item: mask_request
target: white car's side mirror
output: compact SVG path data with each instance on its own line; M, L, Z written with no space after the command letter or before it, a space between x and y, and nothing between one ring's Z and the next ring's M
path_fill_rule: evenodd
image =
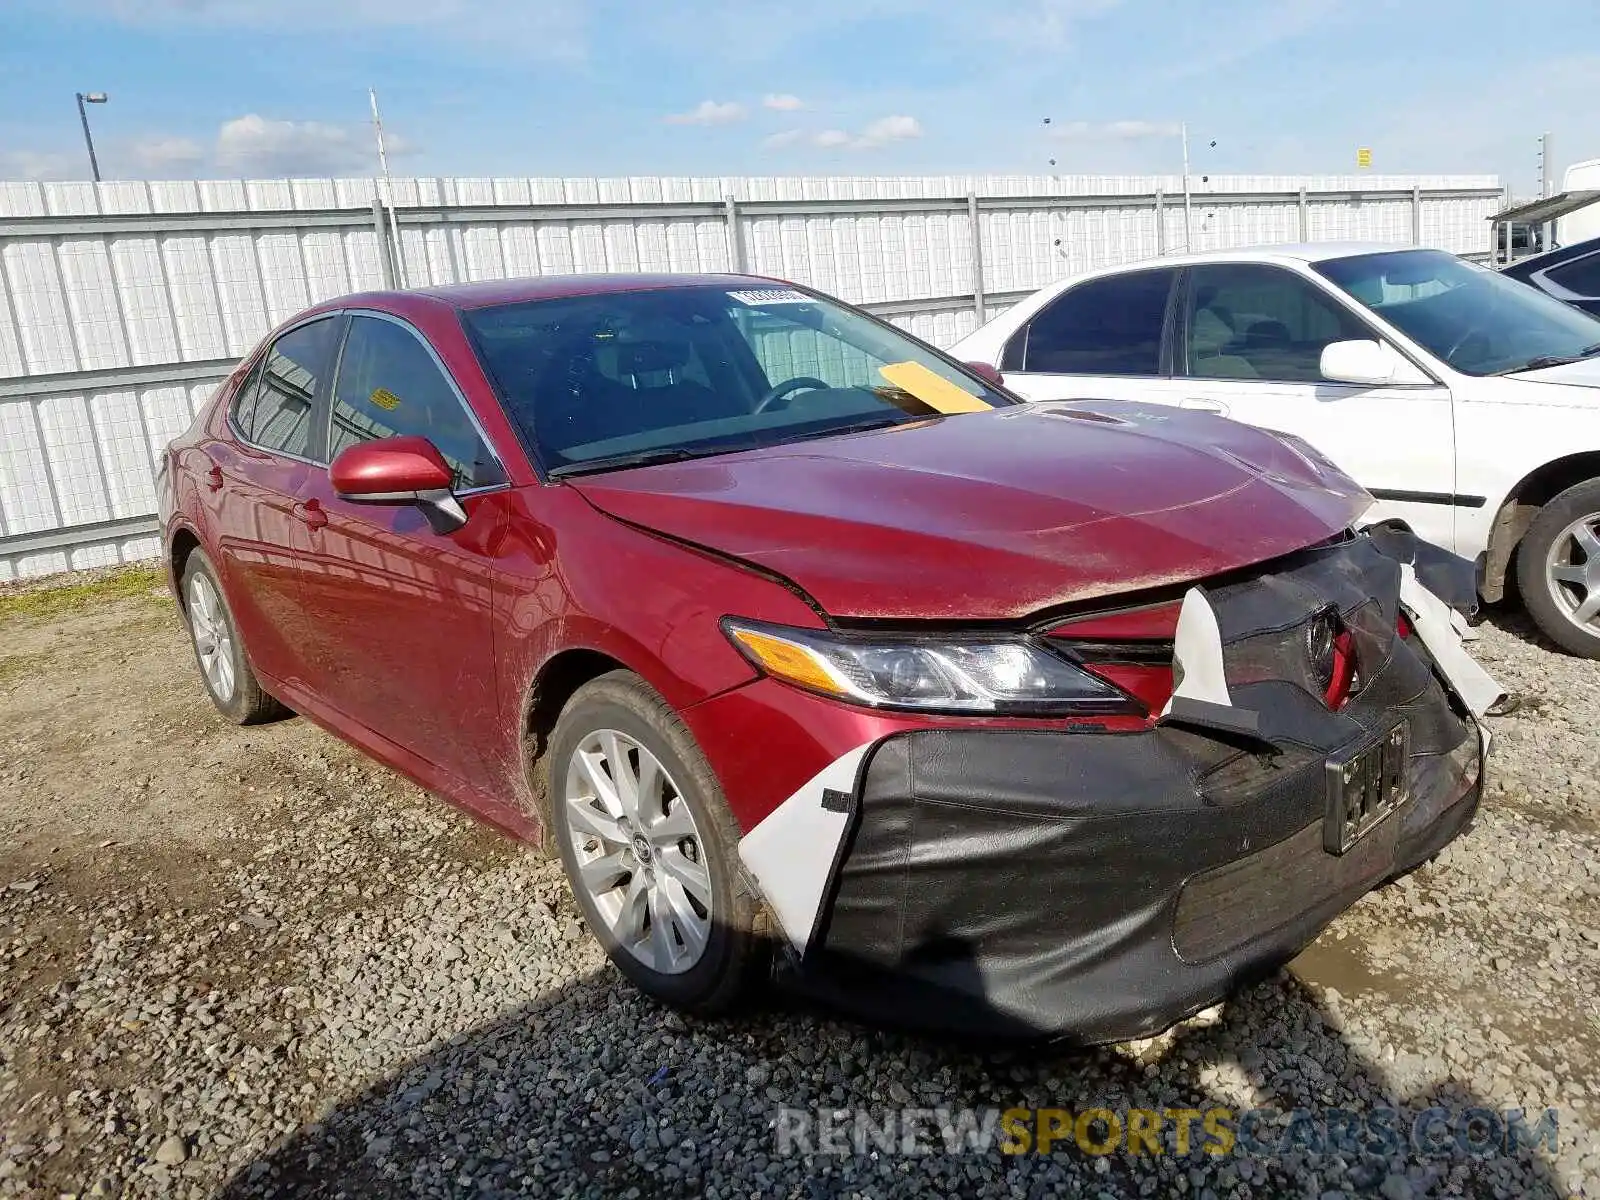
M1427 385L1431 380L1389 344L1380 341L1363 339L1333 342L1324 347L1320 360L1320 371L1324 379L1334 382L1373 386L1406 385Z

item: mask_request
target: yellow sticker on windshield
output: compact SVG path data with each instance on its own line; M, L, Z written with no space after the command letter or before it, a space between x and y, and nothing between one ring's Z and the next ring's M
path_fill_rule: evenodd
M955 414L990 410L993 406L964 390L920 363L908 360L884 365L878 369L885 380L942 414Z
M370 395L369 399L372 404L386 411L392 411L400 406L402 399L387 389L381 387L374 390Z

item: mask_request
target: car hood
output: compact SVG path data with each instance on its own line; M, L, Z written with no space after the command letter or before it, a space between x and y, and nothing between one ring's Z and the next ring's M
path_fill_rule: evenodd
M1589 388L1600 388L1600 356L1532 371L1519 372L1506 377L1522 381ZM1591 396L1584 396L1583 401L1592 403L1595 398Z
M1076 402L1010 407L874 431L572 479L571 484L599 509L622 520L777 573L803 589L829 614L849 618L1002 620L1019 618L1051 606L1192 581L1296 551L1340 532L1372 503L1359 486L1310 451L1302 452L1273 434L1202 413L1122 402Z

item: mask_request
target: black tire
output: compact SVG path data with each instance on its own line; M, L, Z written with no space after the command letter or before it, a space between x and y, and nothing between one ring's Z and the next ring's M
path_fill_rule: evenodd
M708 1015L727 1012L754 994L770 961L762 907L740 867L737 850L740 833L707 761L675 712L638 675L619 669L589 682L574 692L558 719L542 764L550 831L584 920L617 969L643 992L677 1008ZM709 915L710 933L695 964L676 974L654 970L619 941L581 878L566 796L567 775L579 746L602 730L617 730L656 758L675 786L676 802L685 803L692 815L713 899Z
M219 712L230 721L239 725L252 725L292 715L289 709L263 689L250 666L243 641L214 569L202 550L194 549L187 558L179 585L180 603L190 635L191 646L206 692ZM219 687L208 670L198 631L204 618L191 610L197 580L209 588L215 599L214 621L227 631L226 653L231 672L226 696L219 693Z
M1555 599L1547 572L1547 564L1557 541L1574 522L1591 515L1600 518L1600 480L1590 480L1565 490L1544 506L1529 527L1517 549L1517 585L1525 607L1541 631L1560 647L1575 655L1588 658L1600 658L1600 628L1593 626L1580 627Z

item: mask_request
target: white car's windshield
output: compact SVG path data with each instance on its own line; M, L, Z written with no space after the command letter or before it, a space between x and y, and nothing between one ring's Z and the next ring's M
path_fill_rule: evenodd
M1565 363L1600 354L1600 320L1553 299L1530 286L1441 251L1417 250L1378 253L1324 261L1314 266L1319 273L1455 369L1469 375L1505 374Z
M1014 401L944 360L924 344L836 303L781 285L757 288L682 286L547 299L468 310L463 320L510 414L550 474L565 475L758 447L1009 404Z

